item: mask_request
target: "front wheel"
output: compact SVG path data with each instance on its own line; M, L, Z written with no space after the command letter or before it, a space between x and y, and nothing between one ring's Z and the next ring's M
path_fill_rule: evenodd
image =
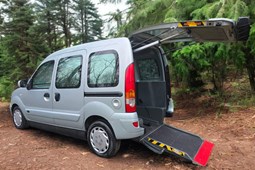
M101 121L96 121L89 126L87 136L87 140L92 151L98 156L108 158L114 156L118 151L120 147L120 141L116 139L110 127L105 122Z
M18 106L15 106L12 113L13 122L16 128L19 129L25 129L29 127L27 126L29 126L27 121L24 116L21 110Z

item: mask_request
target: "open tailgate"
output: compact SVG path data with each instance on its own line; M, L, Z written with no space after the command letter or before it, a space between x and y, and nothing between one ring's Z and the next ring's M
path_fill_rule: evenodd
M237 22L229 19L224 18L214 19L210 19L206 21L192 21L178 22L162 24L142 29L135 32L131 34L130 39L134 50L135 49L148 44L157 41L162 44L177 42L187 42L191 41L202 42L226 42L245 41L249 38L250 25L250 21L248 17L240 17Z

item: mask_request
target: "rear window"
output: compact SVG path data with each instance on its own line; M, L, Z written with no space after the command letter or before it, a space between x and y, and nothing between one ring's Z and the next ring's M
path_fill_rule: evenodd
M116 51L111 50L109 51L104 51L92 53L89 58L88 75L88 86L93 88L98 87L113 87L117 86L119 81L118 77L119 73L119 60L118 55Z
M143 81L151 81L156 80L154 81L161 80L162 80L162 69L159 51L151 47L151 49L147 49L135 54L135 63L137 71L136 72L138 77L137 78L138 80Z
M152 58L148 58L146 59L138 60L138 64L137 62L140 78L140 80L159 80L160 78L160 73L158 65L156 60Z

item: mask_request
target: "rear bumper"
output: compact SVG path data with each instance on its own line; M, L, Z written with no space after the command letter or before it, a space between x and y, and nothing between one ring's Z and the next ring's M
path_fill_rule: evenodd
M141 126L135 127L133 124L133 122L138 122L138 117L136 112L132 113L114 113L110 121L109 121L112 127L114 132L117 139L129 139L136 138L143 135L144 133L144 128L140 127Z

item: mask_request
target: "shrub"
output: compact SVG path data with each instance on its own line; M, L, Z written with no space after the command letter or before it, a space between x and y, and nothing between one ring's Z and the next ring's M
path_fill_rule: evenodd
M2 76L4 77L0 77L0 99L3 101L9 100L11 96L11 94L15 87L14 83L6 76Z

